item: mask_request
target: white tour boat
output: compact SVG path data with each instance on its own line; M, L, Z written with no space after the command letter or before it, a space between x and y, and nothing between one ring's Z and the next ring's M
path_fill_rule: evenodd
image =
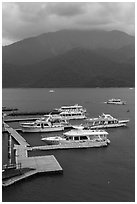
M121 99L110 99L106 102L104 103L110 104L123 105L127 104L126 103L126 101L122 101Z
M77 110L73 111L62 111L54 110L54 111L50 113L51 116L55 118L56 117L60 117L64 120L68 120L81 119L85 119L86 117L85 113L81 111L75 111Z
M87 127L91 129L100 128L104 128L119 127L126 126L126 123L130 122L129 121L128 119L124 120L119 120L113 117L109 114L105 114L103 113L102 115L97 118L88 118L87 120L88 122Z
M74 111L68 112L70 111L63 111L65 112L61 112L60 115L63 119L70 120L72 120L77 119L75 120L80 119L85 119L86 117L84 112L78 111Z
M48 117L47 120L44 116L43 118L41 118L35 121L36 122L32 122L20 123L20 127L21 126L23 132L50 132L63 131L64 129L64 124L59 121L52 121L51 118Z
M89 147L94 147L107 146L110 142L110 141L107 137L108 133L106 131L102 130L79 130L77 129L64 133L64 136L47 137L40 139L45 142L46 142L47 145L59 145L66 148L72 148Z
M76 104L74 105L69 105L71 106L65 105L67 106L63 106L60 108L55 110L57 110L61 112L67 112L65 111L72 112L84 112L85 114L86 110L87 109L83 108L83 106Z
M50 93L54 93L56 91L52 90L49 90Z

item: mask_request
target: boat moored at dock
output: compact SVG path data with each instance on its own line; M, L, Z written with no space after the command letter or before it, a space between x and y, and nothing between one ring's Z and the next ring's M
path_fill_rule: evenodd
M80 130L72 130L68 132L64 133L64 135L62 136L49 137L45 137L40 140L44 141L47 145L61 145L63 149L63 145L66 148L71 146L71 148L81 147L94 147L107 146L110 142L110 141L107 137L108 133L106 131L102 130L82 130L78 129Z
M20 125L22 129L23 132L50 132L63 131L64 129L64 125L62 124L58 121L59 122L55 121L51 121L49 117L47 119L44 117L42 118L41 118L33 122L20 123Z
M68 112L70 111L63 111L65 112L61 112L60 115L63 119L69 120L73 120L84 119L86 118L85 113L80 111L74 111Z
M92 129L101 128L105 128L118 127L122 127L126 126L126 124L130 121L127 119L125 120L121 119L123 120L119 120L113 117L109 114L105 114L103 113L102 115L97 118L88 118L87 121L88 121L87 128Z
M63 106L60 108L55 110L61 111L59 112L65 112L63 111L67 112L65 111L72 112L76 112L74 111L79 112L84 112L85 114L86 110L87 109L83 108L83 106L76 104L74 105L72 105L68 106L70 105Z
M76 111L61 111L63 112L56 110L55 110L49 114L52 115L53 118L58 117L56 118L60 117L64 120L74 120L83 119L87 118L84 112L78 111L74 110Z
M72 126L68 120L64 119L59 115L44 115L44 117L48 117L48 121L54 124L60 124L64 126L64 128L71 128Z

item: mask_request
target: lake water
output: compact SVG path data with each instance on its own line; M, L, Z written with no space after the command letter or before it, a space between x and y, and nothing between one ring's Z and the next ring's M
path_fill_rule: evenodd
M131 119L127 127L121 128L107 129L111 143L108 147L102 148L77 149L69 150L39 151L31 152L29 156L53 154L61 165L64 171L63 175L43 175L30 178L11 186L3 190L3 201L12 202L26 202L24 201L33 202L76 202L130 202L135 200L135 170L135 101L135 90L127 88L83 88L53 89L56 91L52 93L48 89L42 88L44 89L3 89L2 98L3 106L11 107L15 107L19 109L19 111L47 111L65 105L72 105L77 103L84 106L87 110L87 116L92 117L96 117L103 113L108 113L117 118L126 119ZM22 134L31 145L41 145L41 134ZM111 98L120 98L127 101L127 105L112 105L104 104L103 102ZM5 162L7 156L6 147L7 143L6 134L3 134L3 162ZM11 126L18 127L19 123L10 123Z

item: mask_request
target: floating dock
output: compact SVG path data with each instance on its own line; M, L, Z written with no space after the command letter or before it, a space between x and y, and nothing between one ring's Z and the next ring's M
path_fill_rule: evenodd
M56 159L53 155L44 156L28 157L28 150L30 150L30 146L22 136L15 131L15 130L5 123L4 124L5 130L8 131L11 136L20 144L18 145L14 145L15 155L15 159L17 167L17 169L21 167L21 169L25 169L25 168L29 169L28 171L19 175L7 179L3 179L2 184L3 187L6 187L21 180L36 174L43 173L62 173L63 171L62 167L60 165Z
M95 143L87 142L83 142L78 144L77 143L63 144L53 145L37 146L32 147L28 147L28 150L32 151L33 150L49 150L64 149L69 149L82 148L86 148L101 147L105 147L109 144L106 144L106 142L93 142Z
M16 164L21 164L21 167L24 168L33 168L38 170L39 172L52 171L62 170L61 166L59 164L53 155L49 156L50 155L46 156L29 157L28 156L28 150L30 150L30 148L21 146L22 145L14 145L14 149L16 150L15 156Z
M2 181L2 186L5 187L6 187L19 181L26 178L36 174L43 173L62 173L63 171L62 167L60 165L56 159L53 155L44 156L28 157L27 150L28 150L27 147L19 145L15 145L14 148L16 151L15 157L16 161L16 164L21 164L17 166L21 166L21 169L25 169L26 168L30 169L30 170L20 175Z
M5 187L6 187L17 182L27 178L34 175L41 173L62 173L63 171L62 167L59 164L53 155L49 155L51 156L45 156L33 157L29 157L23 158L20 160L22 169L23 168L33 168L29 171L21 175L16 176L12 178L6 180L2 182L2 186Z
M33 118L16 118L12 119L14 118L8 119L4 119L4 122L14 122L27 121L31 121L39 119L38 117L36 118L37 117Z
M8 116L19 116L32 115L45 115L49 114L52 110L48 111L44 112L46 111L35 112L20 112L18 111L9 113Z

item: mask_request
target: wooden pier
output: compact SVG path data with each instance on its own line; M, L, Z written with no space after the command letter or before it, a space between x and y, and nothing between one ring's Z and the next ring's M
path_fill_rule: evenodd
M8 125L9 124L4 123L4 127L5 131L7 131L10 135L11 133L11 136L20 144L18 145L26 146L30 146L22 136L14 129Z

